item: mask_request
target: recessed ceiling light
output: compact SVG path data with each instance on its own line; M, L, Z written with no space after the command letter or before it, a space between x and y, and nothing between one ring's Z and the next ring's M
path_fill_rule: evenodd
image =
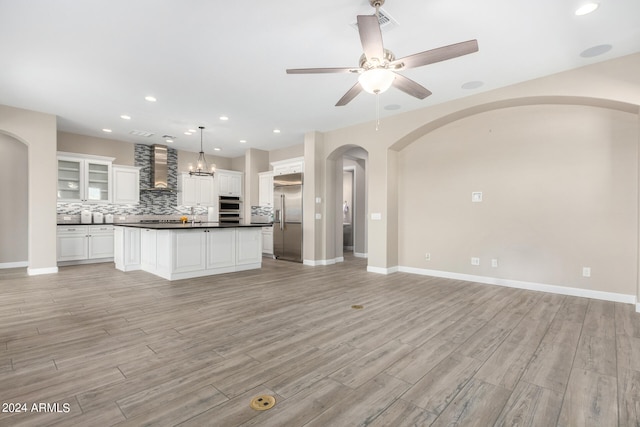
M393 111L394 110L398 110L402 107L398 104L389 104L384 107L385 110Z
M102 130L102 131L107 133L111 133L113 131L110 129L105 128L103 129Z
M165 139L165 142L170 143L175 142L171 139Z
M121 115L120 117L125 120L130 120L131 118L130 116L126 115Z
M604 45L598 45L587 49L580 53L581 58L582 57L587 58L598 56L604 54L608 52L612 49L612 45L606 44L602 44Z
M580 7L575 11L575 15L580 16L588 14L594 11L599 7L599 3L587 3Z
M192 135L192 132L188 131L184 132L185 135Z
M243 144L247 142L247 141L243 139L239 141L239 142Z
M274 128L273 133L279 134L281 132L280 129L275 129Z
M188 133L189 132L193 133L191 134L196 133L196 130L192 129L188 129Z
M228 121L229 119L229 117L225 116L220 116L219 119L223 121Z
M480 81L471 81L464 83L461 87L461 88L469 90L474 89L476 89L484 85L484 82Z
M216 147L215 149L214 147L214 151L221 151L221 148Z
M158 100L155 97L151 96L146 96L145 99L146 100L150 102L155 102Z

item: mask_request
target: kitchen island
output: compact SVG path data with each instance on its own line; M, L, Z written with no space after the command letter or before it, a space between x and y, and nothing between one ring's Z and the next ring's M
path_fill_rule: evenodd
M114 224L114 259L116 268L122 271L142 270L152 273L168 280L177 280L261 268L262 258L262 228L265 224L244 224L194 223L161 223L145 224L141 223L123 224Z

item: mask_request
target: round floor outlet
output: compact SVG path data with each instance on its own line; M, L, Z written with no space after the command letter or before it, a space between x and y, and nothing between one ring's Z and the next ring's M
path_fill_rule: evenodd
M354 309L362 309L365 307L362 305L352 305L351 308Z
M255 397L251 400L250 405L252 409L261 411L271 409L275 404L275 397L268 395L262 395Z

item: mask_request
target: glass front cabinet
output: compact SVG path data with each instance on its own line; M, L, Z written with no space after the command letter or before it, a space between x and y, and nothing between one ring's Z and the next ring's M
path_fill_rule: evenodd
M111 201L112 172L112 163L114 158L91 156L80 156L67 153L58 153L58 166L57 199L62 202L103 203L107 203Z

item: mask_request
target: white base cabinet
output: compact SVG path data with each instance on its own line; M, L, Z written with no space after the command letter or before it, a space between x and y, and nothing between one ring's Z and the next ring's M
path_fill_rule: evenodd
M121 235L124 243L127 229L139 230L139 244L126 243L121 245L116 244L116 268L126 272L134 268L125 269L126 263L117 260L134 259L137 257L124 253L127 249L139 250L140 263L137 268L155 274L168 280L175 280L261 268L262 232L261 227L213 228L200 228L184 230L157 230L117 227L116 235Z
M262 227L262 254L273 255L273 227Z
M114 256L114 226L96 226L83 225L81 226L59 226L57 230L57 261L60 263L65 263L69 264L87 262L96 262L100 261L104 262L112 260Z
M125 271L141 270L141 232L142 230L137 228L123 227L115 227L114 234L114 260L116 269L127 272Z

